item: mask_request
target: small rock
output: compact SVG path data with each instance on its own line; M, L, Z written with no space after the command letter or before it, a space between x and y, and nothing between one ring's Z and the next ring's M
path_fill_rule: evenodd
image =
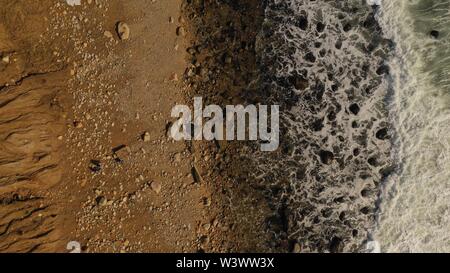
M153 181L150 186L151 186L151 189L157 194L159 194L161 191L162 187L160 182L154 181Z
M199 239L200 244L204 245L209 243L210 240L208 236L204 235L205 236L201 236Z
M173 73L170 78L171 81L178 81L179 79L178 74L174 73Z
M331 164L334 158L334 154L332 152L324 150L321 150L319 154L320 158L322 163L327 165Z
M113 37L113 34L109 31L105 31L104 34L104 36L110 39L114 38Z
M177 35L180 36L186 36L186 31L184 27L181 26L177 28Z
M147 132L145 132L142 136L142 140L145 142L149 142L151 141L151 137L149 133Z
M296 243L294 246L293 253L300 253L301 251L301 249L300 244Z
M101 167L101 162L97 160L91 160L89 165L89 169L93 172L96 173L100 172L102 168Z
M388 133L388 132L387 128L383 128L379 130L376 133L376 138L380 140L385 140L389 138Z
M430 33L431 37L435 38L433 39L438 39L440 35L440 32L436 30L432 30Z
M174 155L174 161L177 162L181 162L182 157L180 153L178 153Z
M79 121L74 121L73 123L74 127L78 129L83 128L83 124Z
M207 197L204 197L202 201L204 206L209 207L211 204L211 199Z
M349 109L352 114L357 115L358 115L358 114L360 111L360 106L359 108L358 104L354 103L355 104L350 105Z
M211 229L211 224L207 223L203 225L203 228L207 231L209 231L210 227Z
M120 162L129 157L131 153L131 148L125 145L121 145L113 149L114 157L115 160Z
M96 198L96 201L97 205L101 206L105 206L107 204L107 200L104 196L100 196Z
M8 56L4 56L2 59L3 62L5 63L9 63L10 61L10 57Z
M125 23L123 22L119 22L117 25L117 30L116 30L118 35L121 40L128 40L130 36L130 30L129 26Z

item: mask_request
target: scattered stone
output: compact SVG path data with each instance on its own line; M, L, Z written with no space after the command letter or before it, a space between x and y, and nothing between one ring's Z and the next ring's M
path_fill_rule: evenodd
M297 22L297 26L301 29L303 30L307 30L308 26L308 18L304 16L300 16Z
M116 161L121 162L127 158L131 155L131 148L125 145L121 145L113 149L113 156Z
M74 127L78 129L83 128L83 124L79 121L74 121L73 124Z
M334 154L332 152L324 150L321 150L319 154L319 156L321 160L322 163L327 165L331 164L334 158Z
M305 60L309 62L314 63L316 62L316 58L312 52L310 52L306 54L304 58L305 58Z
M145 142L149 142L151 141L151 137L149 133L147 132L145 132L142 136L142 140Z
M205 223L203 226L203 229L204 227L205 231L209 231L210 227L211 229L211 224L209 223Z
M211 204L211 199L207 197L204 197L202 200L203 205L207 207L209 207Z
M204 235L200 237L199 240L200 244L204 245L209 243L210 240L208 236L206 235Z
M179 80L178 74L177 73L173 73L170 78L170 81L175 81L175 82Z
M293 249L293 253L300 253L301 251L301 249L300 244L296 243L295 244Z
M157 181L152 181L150 185L152 190L157 194L159 194L161 191L162 187L161 183Z
M192 166L191 173L195 183L199 183L203 182L203 180L196 166L194 166L193 168Z
M96 204L100 206L104 206L107 205L107 199L103 196L99 196L94 200L96 200Z
M100 172L102 168L101 167L101 162L97 160L91 160L89 165L89 169L93 172L96 173Z
M4 56L2 59L3 62L5 63L9 63L10 61L10 57L8 56Z
M177 28L177 35L180 36L186 36L186 31L184 27L181 26Z
M389 67L386 65L381 65L377 70L376 72L378 75L389 74Z
M440 32L436 30L432 30L430 33L431 37L435 38L433 39L438 39L440 35Z
M177 162L181 162L181 159L182 157L180 153L178 153L174 155L174 161Z
M130 36L130 30L129 26L125 23L124 22L120 22L117 24L117 28L116 30L118 35L121 40L128 40Z
M110 39L114 38L113 37L113 34L109 31L105 31L104 34L104 36Z
M358 104L354 103L355 104L350 105L349 109L352 114L357 115L358 115L358 114L360 111L360 106L359 108Z
M388 132L387 128L383 128L379 130L376 133L376 138L380 140L386 140L388 137Z
M225 59L225 63L227 64L231 64L232 62L232 57L230 56L226 56Z

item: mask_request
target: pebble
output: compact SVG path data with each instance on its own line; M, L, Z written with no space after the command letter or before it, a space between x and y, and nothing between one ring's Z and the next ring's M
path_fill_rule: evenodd
M10 57L8 56L4 56L2 59L3 62L5 63L9 63L10 61Z
M297 242L294 246L293 253L300 253L301 252L301 248L299 244Z
M430 34L433 38L438 39L440 34L439 31L435 30L432 30L430 33Z
M142 137L143 141L146 142L150 142L151 138L150 134L147 132L145 132Z
M105 206L107 204L107 200L104 196L100 196L96 198L96 201L97 205L101 206Z
M159 194L161 191L162 187L160 182L154 181L151 184L151 189L157 194Z
M117 33L120 39L123 40L128 40L130 36L130 30L129 25L123 22L119 22L117 25Z
M177 28L177 35L180 36L186 36L186 31L184 27L181 26Z
M173 73L170 78L171 81L178 81L179 79L178 74L174 73Z
M109 31L105 31L104 34L105 37L112 39L113 38L113 34Z

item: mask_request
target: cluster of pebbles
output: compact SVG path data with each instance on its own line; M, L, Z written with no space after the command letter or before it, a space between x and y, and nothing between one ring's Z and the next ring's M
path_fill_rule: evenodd
M363 250L370 230L375 222L376 204L382 181L391 172L389 131L386 106L388 86L384 76L390 72L384 63L391 50L392 42L383 38L376 20L377 7L368 5L363 1L341 1L269 0L266 7L265 21L260 34L257 48L260 62L262 90L251 96L250 101L280 104L281 114L280 150L274 154L260 153L254 161L253 175L271 202L274 215L267 222L274 235L271 243L288 246L290 251L313 252L343 252Z

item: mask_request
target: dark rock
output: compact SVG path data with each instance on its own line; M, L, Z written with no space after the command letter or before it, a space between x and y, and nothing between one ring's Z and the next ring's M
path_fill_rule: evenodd
M309 87L309 81L301 76L296 76L298 77L293 78L293 83L294 87L298 90L304 90Z
M386 65L381 65L377 70L376 72L378 75L389 74L389 67Z
M376 138L380 140L385 140L389 138L388 133L388 132L387 128L383 128L379 130L376 133Z
M305 55L305 59L306 61L314 63L316 60L316 58L313 53L310 52Z
M332 253L336 253L340 251L341 247L342 239L338 237L333 237L329 244L329 251Z
M101 162L97 160L91 160L89 165L89 169L93 172L96 173L100 172L102 168L101 167Z
M324 31L325 27L325 26L322 22L318 22L316 26L317 31L320 33Z
M303 16L301 16L298 20L296 25L300 28L300 29L305 30L308 28L308 21L307 17Z
M432 38L438 39L440 35L440 32L436 30L432 30L430 33L431 37L434 37Z
M355 104L350 105L349 109L352 114L357 115L358 115L358 114L360 111L360 106L359 108L358 104L354 103Z
M350 31L352 27L350 23L348 23L343 26L343 30L346 32Z
M370 158L369 158L367 162L372 166L376 167L377 166L380 164L378 163L377 158L373 157L372 157Z
M322 163L328 165L332 162L334 158L334 154L332 152L324 150L321 150L319 153L320 158Z

